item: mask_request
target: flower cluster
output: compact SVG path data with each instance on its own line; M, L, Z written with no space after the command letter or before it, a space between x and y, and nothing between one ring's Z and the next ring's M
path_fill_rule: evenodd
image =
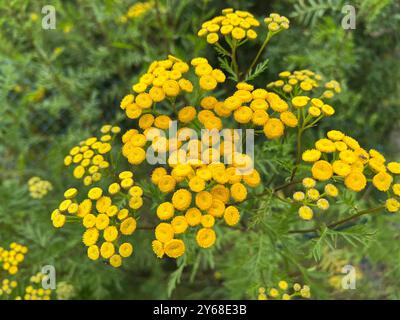
M18 296L14 299L18 300L50 300L52 291L51 289L44 289L40 286L42 282L47 276L40 272L35 275L33 275L30 279L30 284L25 288L25 292L23 296L24 297Z
M129 8L126 14L120 17L120 21L124 23L128 21L128 19L134 19L142 16L145 14L154 7L154 2L152 1L148 1L144 2L138 2L131 6Z
M24 261L25 256L28 251L27 247L22 245L15 242L14 242L9 245L9 250L3 249L5 248L0 247L0 261L2 265L3 270L7 271L10 275L15 275L18 271L18 265L23 261Z
M329 201L324 197L330 197L335 198L338 196L339 192L338 188L332 183L325 184L323 192L320 192L317 187L317 182L313 178L307 177L303 179L302 184L305 189L305 192L299 191L294 192L293 196L293 200L301 205L298 210L299 216L305 220L309 220L313 218L314 212L312 208L318 209L322 211L325 211L329 209Z
M125 110L127 117L131 119L135 119L139 118L141 114L149 111L157 103L167 100L172 103L173 103L177 96L184 92L193 92L193 84L187 79L182 76L189 71L189 65L179 59L169 55L168 59L155 61L150 65L146 73L141 76L138 83L133 85L132 89L137 95L129 94L124 97L120 104L121 109Z
M228 226L235 226L240 220L240 210L233 204L243 202L247 197L247 187L256 187L260 182L260 177L257 171L253 170L251 174L242 175L235 165L227 167L222 162L214 162L207 165L192 165L188 163L180 163L173 165L170 173L163 167L156 168L152 174L152 182L157 185L162 193L172 194L171 200L161 203L157 208L156 212L159 219L163 221L155 229L156 240L153 241L153 249L157 256L162 258L165 252L168 257L176 258L184 254L185 246L183 241L174 237L186 232L189 227L196 229L196 242L202 248L208 248L214 245L216 238L216 234L213 228L218 219L223 219Z
M112 147L111 143L114 138L121 130L119 126L104 125L100 130L102 134L100 138L92 137L80 142L79 145L72 148L69 153L64 159L64 166L74 166L73 175L76 179L83 179L84 185L88 186L95 182L99 181L101 179L102 175L101 171L109 167L110 163L105 156L111 151Z
M294 284L290 293L290 289L288 282L284 280L280 280L278 284L278 288L272 287L267 290L263 287L260 287L258 291L258 300L264 300L273 299L290 300L296 297L307 298L311 297L310 287L306 285L301 286L300 284L296 283Z
M56 292L58 301L59 300L68 300L74 297L75 293L75 289L74 286L64 281L63 281L59 283L58 282Z
M7 279L3 279L0 283L0 298L3 296L10 296L13 290L14 289L16 288L18 284L16 280L10 280L6 278Z
M44 197L47 193L53 189L52 185L49 181L40 179L40 178L35 176L35 177L30 178L28 181L28 187L30 194L31 197L35 199L40 199Z
M236 10L230 8L222 10L222 15L213 18L203 23L201 28L198 32L198 36L202 37L206 36L208 43L213 44L218 42L220 36L227 38L227 41L236 40L238 41L246 39L253 39L257 38L257 34L254 28L260 26L259 21L250 13L246 11Z
M283 30L287 30L289 27L289 23L290 23L288 18L284 16L282 16L276 13L271 13L268 18L267 16L264 20L264 21L267 26L269 31L276 33L277 33Z
M275 139L280 137L284 134L285 126L290 127L296 127L298 124L298 119L296 115L290 111L288 103L275 93L269 92L264 89L255 89L252 85L245 83L238 83L236 87L237 89L233 95L224 100L224 109L225 109L233 113L234 120L241 124L251 123L255 126L262 126L265 136L269 139ZM277 113L279 118L272 115Z
M400 172L400 163L396 162L390 162L386 164L386 160L384 156L376 150L372 149L368 151L362 148L357 140L337 130L332 130L327 133L327 138L322 138L315 142L315 148L304 151L302 155L303 161L312 163L311 174L317 180L322 181L326 181L330 180L343 182L346 188L356 192L360 192L366 188L368 181L372 181L373 186L380 191L388 193L389 197L386 203L387 210L394 213L400 209L400 205L398 198L400 195L400 183L394 183Z
M122 265L122 259L130 256L133 251L133 247L129 242L125 241L126 236L131 235L136 229L136 220L130 211L137 210L143 205L143 201L142 197L143 191L139 186L134 185L133 173L129 171L125 171L118 174L119 182L114 182L109 185L108 190L108 196L104 194L103 190L99 187L93 187L88 191L87 198L79 203L76 198L78 193L77 188L71 188L65 191L64 195L65 199L60 204L58 208L54 210L51 216L54 227L59 228L63 226L67 221L67 214L71 214L68 218L72 221L80 221L85 229L83 233L82 240L87 249L87 254L90 260L96 260L100 258L108 259L111 266L118 267ZM100 245L97 243L103 241ZM126 203L131 210L128 209Z
M311 91L315 88L319 87L322 76L313 72L313 71L306 69L302 70L297 70L292 72L288 71L283 71L279 73L279 80L274 81L267 84L267 88L274 89L278 91L281 90L286 93L293 93L297 94L301 90L305 92Z
M196 75L199 79L199 84L200 88L206 91L210 91L215 89L219 83L224 83L226 79L225 75L220 69L214 68L210 65L207 59L202 57L198 57L191 60L191 65L193 66Z

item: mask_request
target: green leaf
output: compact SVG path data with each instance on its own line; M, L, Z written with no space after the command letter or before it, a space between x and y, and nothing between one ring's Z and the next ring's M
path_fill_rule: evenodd
M268 68L268 64L269 60L267 58L266 60L258 64L257 65L254 70L250 70L247 76L246 77L245 81L251 81L258 77L260 75Z

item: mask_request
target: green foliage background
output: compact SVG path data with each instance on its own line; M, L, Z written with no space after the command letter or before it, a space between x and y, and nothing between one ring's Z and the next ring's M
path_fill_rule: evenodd
M344 31L340 23L343 16L341 9L346 2L341 0L220 1L196 0L158 0L158 8L141 17L121 23L119 19L135 1L120 0L84 1L51 0L57 11L57 29L44 31L41 27L41 8L50 1L12 0L0 3L0 246L6 247L12 240L28 245L30 251L20 277L36 273L43 264L56 265L58 280L74 284L77 299L121 298L125 299L170 298L256 298L258 286L271 286L281 279L309 284L312 290L312 297L317 299L400 298L400 244L399 240L400 220L397 216L382 214L361 219L358 224L344 230L329 230L313 236L287 234L289 228L298 222L297 213L289 211L286 206L269 195L247 204L244 213L250 226L248 230L217 231L220 240L214 249L199 252L192 250L181 260L156 261L150 247L152 235L144 231L135 232L135 253L121 269L116 270L106 264L90 262L86 257L79 230L72 228L56 230L51 226L50 215L66 187L77 184L63 166L63 158L73 144L97 131L102 124L110 122L128 127L118 109L120 100L152 60L161 58L170 53L187 60L203 54L217 64L213 49L195 35L202 22L215 15L224 7L249 10L261 19L273 11L291 18L291 28L272 40L266 54L269 60L268 69L255 83L263 87L281 71L307 68L339 81L344 91L334 103L337 114L306 137L310 144L328 129L339 129L359 139L365 147L378 149L394 160L400 160L400 49L399 45L400 5L396 0L353 0L357 13L357 29ZM287 166L281 159L290 159L295 147L289 140L284 146L272 143L263 145L256 155L265 182L276 186L288 175ZM328 282L347 263L357 266L362 273L355 290L340 291ZM41 201L29 197L27 182L33 175L51 181L55 189ZM356 203L354 195L345 193L341 197L337 215L342 215ZM256 44L248 44L249 50L240 53L240 60L252 59L257 50ZM365 206L374 206L372 194L363 199Z

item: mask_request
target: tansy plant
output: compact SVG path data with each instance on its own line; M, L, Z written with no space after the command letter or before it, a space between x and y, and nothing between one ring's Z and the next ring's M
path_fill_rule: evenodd
M267 204L258 201L267 195L282 203L280 216L298 211L298 219L293 222L294 226L283 231L289 235L308 233L317 234L355 220L363 215L383 210L396 213L399 209L400 185L398 181L400 163L389 162L377 151L363 149L355 139L338 130L330 130L309 149L305 148L304 134L336 113L330 101L342 89L336 80L325 81L322 76L309 70L282 71L276 80L259 88L250 83L266 70L268 60L259 62L271 40L290 26L287 18L274 13L265 18L263 24L248 12L226 8L222 14L203 23L198 34L217 50L220 66L214 67L205 57L195 57L189 61L170 55L164 59L152 62L121 101L120 106L130 124L122 130L119 126L104 125L100 135L87 138L71 149L64 162L80 185L66 189L63 199L50 217L56 228L64 227L67 223L82 230L82 240L87 249L87 256L92 260L103 259L116 268L133 253L134 233L137 228L155 233L151 246L157 258L185 258L185 251L206 250L214 246L227 227L245 231L250 229L251 214ZM275 186L265 178L265 172L247 151L247 138L253 136L256 150L277 143L290 143L293 157L289 170L279 172L282 184ZM366 189L368 182L386 195L385 202L373 208L361 210L356 207L339 221L327 214L337 203L343 190L359 193ZM288 282L280 281L279 289L260 289L259 297L263 299L267 297L288 299L295 296L310 297L309 287L295 284L292 293L288 293ZM245 47L248 41L256 41L260 33L266 35L253 59L246 64L238 59L238 51ZM150 182L136 181L135 173L143 171ZM234 90L228 85L233 80ZM309 227L298 229L297 225Z

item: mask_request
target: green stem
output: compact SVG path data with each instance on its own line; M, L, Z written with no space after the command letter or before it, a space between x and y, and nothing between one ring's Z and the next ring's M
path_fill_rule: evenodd
M384 206L379 206L377 207L363 210L349 217L339 220L328 225L327 226L327 227L332 229L338 226L350 221L358 218L364 215L373 213L381 210L385 208ZM319 228L309 228L311 229L293 230L289 231L290 234L301 233L310 233L315 232L319 230Z
M268 32L267 36L264 42L258 52L256 56L252 62L247 72L246 71L246 75L248 75L259 59L265 48L272 36L271 32Z
M236 54L237 46L235 41L232 47L232 51L231 56L233 68L236 75L237 80L239 81L239 69Z
M298 167L300 163L301 158L302 140L302 135L304 131L303 127L299 128L297 138L297 151L296 162L291 175L290 181L293 181L295 177Z

